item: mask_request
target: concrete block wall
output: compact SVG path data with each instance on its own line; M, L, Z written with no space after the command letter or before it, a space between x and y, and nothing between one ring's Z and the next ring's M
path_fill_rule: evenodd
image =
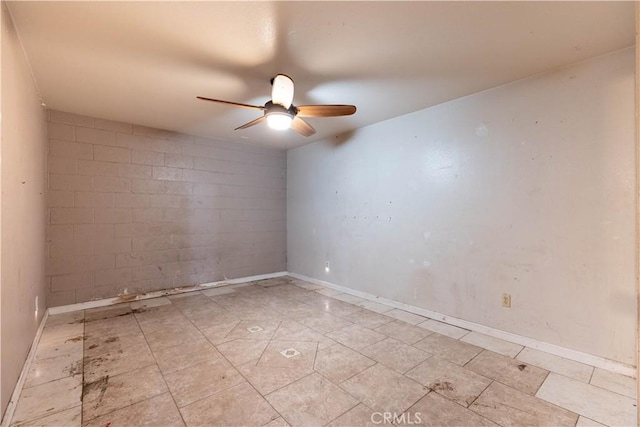
M208 139L178 133L50 110L48 116L48 184L47 273L50 306L64 305L125 294L140 293L286 270L286 152L238 143Z

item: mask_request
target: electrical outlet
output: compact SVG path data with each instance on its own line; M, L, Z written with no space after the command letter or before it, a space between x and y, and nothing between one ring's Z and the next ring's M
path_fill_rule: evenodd
M330 263L329 261L325 261L325 272L327 272L327 274L330 270Z
M511 306L511 295L509 294L503 293L502 298L502 306L508 308L512 307Z

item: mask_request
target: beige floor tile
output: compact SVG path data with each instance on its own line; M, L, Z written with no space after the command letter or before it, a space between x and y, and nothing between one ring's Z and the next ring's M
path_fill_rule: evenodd
M83 427L129 427L134 426L139 427L144 426L153 427L164 426L162 427L184 426L182 419L174 401L169 393L164 393L154 397L141 401L95 418L85 423Z
M386 313L394 309L393 307L377 302L368 300L360 303L355 304L357 305L368 310L378 313Z
M316 289L315 292L326 296L332 297L334 296L343 294L343 292L342 291L329 288L323 288L319 289Z
M431 355L395 339L391 338L386 339L361 350L362 354L384 365L401 373L405 372L421 363Z
M374 427L384 423L379 422L382 418L380 414L375 414L373 410L362 404L359 404L342 415L330 423L327 427Z
M79 339L62 337L57 339L53 339L46 342L40 341L37 346L34 359L39 360L66 355L77 355L82 358L84 342L83 337Z
M51 381L71 376L82 375L83 368L82 353L75 354L65 354L51 358L33 360L30 367L26 380L24 384L24 388L28 388Z
M579 416L576 425L576 427L606 427L605 425L592 420L582 416Z
M270 341L266 340L235 339L216 346L219 352L234 365L237 366L244 364L250 361L261 357Z
M468 369L486 377L496 380L515 389L531 395L535 394L547 376L549 372L545 370L505 356L485 350L479 355L465 366Z
M303 330L308 329L305 325L296 321L290 320L283 320L274 334L272 339L279 339Z
M329 381L318 374L314 373L266 396L270 404L293 426L323 426L358 404L358 401Z
M133 312L138 311L142 309L145 309L153 307L157 307L171 304L171 300L165 297L160 297L156 298L153 298L136 301L131 302L130 305Z
M119 336L131 334L139 334L142 332L133 314L129 314L121 316L84 322L85 326L84 333L86 338L91 338L115 335Z
M65 313L50 315L47 317L46 326L51 326L59 324L72 323L83 323L84 319L84 310L76 311Z
M238 321L225 322L214 325L201 330L201 332L209 341L215 345L225 342L230 341L230 338L226 338L231 331L240 323L240 320L236 320Z
M332 314L339 317L345 317L354 314L363 310L362 308L352 304L344 302L334 298L330 298L331 301L327 304L323 306L323 310L327 311Z
M261 366L257 366L258 359L237 367L240 372L262 395L266 395L306 376L314 372L310 369L304 368L277 368Z
M79 405L72 408L30 421L18 424L20 427L54 427L58 426L63 427L81 427L82 407ZM19 426L16 424L11 424L11 426Z
M40 342L56 341L65 340L82 339L84 331L84 323L59 323L61 324L46 325L40 337Z
M427 318L419 315L402 310L398 309L394 309L384 313L384 315L391 317L404 322L408 323L412 325L416 325L423 322L427 320Z
M325 334L334 331L339 330L354 324L353 323L328 313L323 313L319 314L311 313L307 310L306 314L303 313L300 317L294 319L310 328Z
M297 281L293 283L297 286L303 289L311 291L314 291L318 289L322 289L324 287L323 286L308 282L304 281Z
M84 382L86 383L95 381L107 375L113 376L151 365L155 365L155 361L151 352L143 337L136 339L135 344L128 344L128 338L132 338L135 336L130 335L121 338L119 341L107 342L111 339L114 339L118 337L106 338L107 343L97 347L92 347L97 344L92 344L88 346L85 352L84 365Z
M341 293L343 294L335 295L333 298L340 300L347 303L357 305L355 304L361 303L367 301L363 298L357 297L358 296L348 294L346 293Z
M599 368L595 368L590 383L594 385L623 395L635 399L637 395L637 387L636 380L630 377L604 370Z
M360 350L383 340L387 337L382 334L360 326L353 324L351 326L332 332L325 334L330 338L342 344L355 350Z
M473 411L503 426L519 426L528 425L551 426L574 426L578 418L577 414L571 412L548 403L542 400L494 381L487 389L469 408Z
M516 359L531 365L533 365L583 382L588 383L593 373L594 367L557 356L538 350L525 347L523 351L519 353Z
M419 401L397 419L396 426L410 426L439 427L448 426L455 427L470 426L499 427L495 423L459 405L435 392L431 392Z
M414 346L424 351L442 359L448 360L459 365L464 365L480 353L482 349L478 347L435 333L415 343Z
M82 391L83 397L83 423L94 418L128 406L168 391L162 376L157 366L153 365L141 369L114 376L106 376L91 383L85 383Z
M281 417L279 417L265 425L262 427L292 427Z
M313 369L315 359L318 346L316 342L294 341L278 341L274 340L269 343L256 366L302 369Z
M66 410L77 406L81 403L82 385L82 379L79 375L74 377L68 377L26 389L23 389L18 402L12 419L12 423L18 423L36 419Z
M364 309L360 312L358 312L345 317L344 319L357 324L361 326L366 328L373 329L383 325L394 321L394 319L383 315L378 313L372 312Z
M471 332L459 340L465 342L466 342L502 355L513 358L514 357L523 350L523 346L487 335L476 332Z
M167 347L173 346L195 340L203 338L203 334L193 325L189 324L190 325L168 326L156 332L148 333L145 332L145 337L150 348L154 351Z
M491 380L453 363L436 357L431 357L404 375L427 387L466 407L474 401L490 384Z
M202 294L208 297L210 297L220 295L229 294L235 292L235 289L231 287L225 286L221 286L223 287L218 287L209 289L202 291Z
M302 330L285 335L274 335L274 340L285 341L303 341L314 342L318 343L318 349L321 350L327 348L337 343L335 341L316 331L306 327Z
M431 319L427 320L417 325L417 326L449 337L455 339L460 339L471 331L458 327L441 322Z
M220 354L209 341L203 338L198 340L188 342L171 347L166 347L155 352L153 354L160 369L164 375L201 363L220 357Z
M243 320L228 334L227 338L237 339L270 340L281 323L281 321L276 320L250 319L248 320Z
M398 373L380 364L376 364L345 381L340 385L343 389L369 407L379 412L394 412L398 414L402 413L414 404L421 398L429 392L429 389Z
M551 373L542 385L536 395L537 397L553 404L584 416L590 419L606 425L615 426L631 426L637 424L636 416L637 412L635 400L607 390L553 373Z
M396 320L378 327L374 330L401 341L407 344L411 345L424 338L434 333L430 331L411 325L405 322Z
M338 384L375 364L376 362L351 349L340 344L337 344L329 348L319 351L316 356L315 365L315 370L335 383Z
M132 310L129 303L123 303L114 305L89 309L85 310L85 321L89 321L105 319L115 317L126 314L131 313Z
M187 426L262 426L280 417L280 416L263 397L258 394L247 382L244 382L198 401L180 409Z
M223 358L220 357L213 360L186 368L172 373L165 376L165 380L179 408L243 382L243 378L233 366Z

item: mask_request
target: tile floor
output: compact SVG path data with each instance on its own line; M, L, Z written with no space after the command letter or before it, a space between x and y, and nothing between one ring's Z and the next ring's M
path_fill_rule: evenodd
M89 310L50 316L42 335L11 425L48 426L285 426L464 425L636 426L635 380L440 322L284 276L240 286L219 288Z

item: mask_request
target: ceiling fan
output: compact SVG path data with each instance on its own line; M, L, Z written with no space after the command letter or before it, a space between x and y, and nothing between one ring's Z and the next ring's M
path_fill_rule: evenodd
M291 129L303 136L311 136L317 131L302 118L304 117L331 117L353 115L356 111L356 107L352 105L309 105L297 106L293 105L294 84L291 78L283 74L278 74L271 80L272 86L272 99L263 106L258 106L197 96L198 99L220 103L243 108L263 111L263 116L249 122L235 129L236 130L248 128L266 121L271 128L280 130Z

